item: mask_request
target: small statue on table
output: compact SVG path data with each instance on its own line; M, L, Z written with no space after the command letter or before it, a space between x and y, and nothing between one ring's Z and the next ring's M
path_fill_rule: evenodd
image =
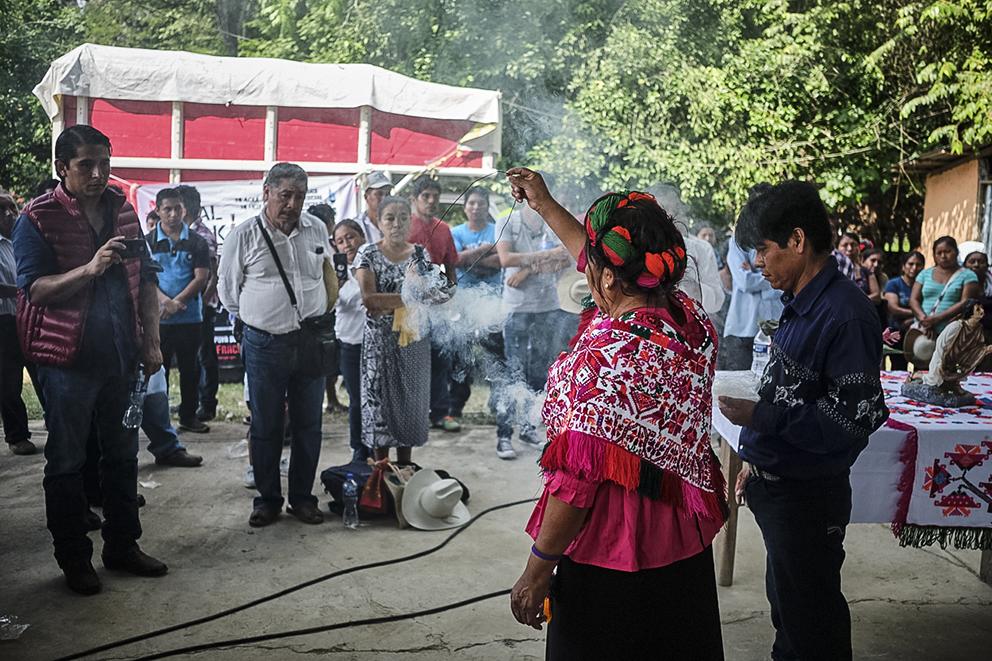
M947 408L957 408L974 405L976 400L973 394L963 389L961 383L992 351L992 346L986 346L981 322L984 314L984 308L976 299L968 299L960 316L946 326L937 338L933 355L929 364L929 371L921 374L914 373L901 388L901 394L907 398Z

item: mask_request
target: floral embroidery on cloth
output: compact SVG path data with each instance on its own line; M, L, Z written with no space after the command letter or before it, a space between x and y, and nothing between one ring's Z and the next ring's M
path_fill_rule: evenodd
M675 293L684 310L706 329L703 342L693 347L679 329L658 312L647 309L636 310L614 319L598 313L578 340L573 351L564 355L551 367L543 415L550 441L540 462L546 472L566 467L572 474L597 479L608 479L651 498L672 501L685 512L719 520L726 515L726 485L710 443L712 388L716 347L714 326L687 295Z

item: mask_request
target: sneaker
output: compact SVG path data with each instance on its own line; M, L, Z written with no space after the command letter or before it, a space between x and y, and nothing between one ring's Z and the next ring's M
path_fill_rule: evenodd
M189 454L186 449L179 449L166 456L156 458L155 463L159 465L163 465L179 467L199 467L204 459L200 456Z
M210 431L210 427L200 420L194 417L192 420L180 421L179 428L180 430L195 433L207 433Z
M509 460L517 458L517 454L512 445L511 439L507 438L499 438L497 441L496 454L500 459Z
M446 416L442 418L431 422L432 428L442 429L447 432L457 432L461 430L461 423L452 416Z
M281 476L288 477L289 469L289 457L283 457L280 461L279 467Z
M34 455L37 451L37 447L29 440L26 439L9 444L10 451L15 455Z
M253 468L250 464L245 470L243 478L243 483L246 488L255 490L256 486Z
M545 443L536 436L528 435L521 435L520 441L527 446L533 449L543 449Z

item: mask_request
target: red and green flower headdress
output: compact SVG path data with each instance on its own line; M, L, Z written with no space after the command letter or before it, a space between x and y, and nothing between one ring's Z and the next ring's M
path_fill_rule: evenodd
M635 191L608 192L595 201L586 213L584 223L591 247L599 246L607 260L614 266L622 267L642 257L644 262L644 269L637 279L637 285L649 289L657 287L684 272L686 264L686 252L683 246L676 245L659 253L643 251L633 243L628 229L622 226L615 225L601 235L602 230L609 225L611 217L616 210L644 203L651 204L659 208L655 197L647 193ZM579 270L584 271L585 261L583 254L579 264Z

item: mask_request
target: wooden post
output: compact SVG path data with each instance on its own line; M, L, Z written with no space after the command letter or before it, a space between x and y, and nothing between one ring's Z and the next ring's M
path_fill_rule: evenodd
M715 560L718 586L730 587L733 583L738 517L738 507L734 491L738 475L742 468L742 461L726 439L720 438L720 459L724 476L728 486L728 496L729 516L725 525L718 534L714 541Z
M992 550L987 549L982 551L980 561L979 576L982 581L992 586Z
M170 159L177 161L184 157L184 132L183 103L178 101L172 101L170 137ZM169 179L171 184L180 183L182 179L182 171L178 168L170 168Z

